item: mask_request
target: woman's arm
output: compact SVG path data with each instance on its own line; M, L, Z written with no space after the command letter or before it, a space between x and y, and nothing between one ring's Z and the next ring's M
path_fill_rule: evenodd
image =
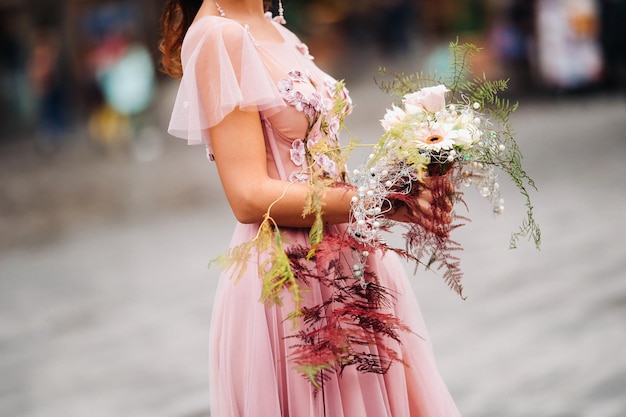
M314 217L310 215L303 218L302 215L309 186L302 183L293 183L268 177L266 151L261 122L258 112L244 111L236 109L210 130L213 152L219 175L228 200L236 218L242 223L255 223L263 220L263 216L272 204L270 215L279 226L290 227L310 227L313 223ZM355 191L343 188L327 188L323 198L323 219L326 224L345 223L349 220L350 202Z
M314 215L302 216L309 188L306 184L289 182L272 178L268 175L267 168L266 151L261 122L258 112L246 111L236 109L210 130L213 152L219 175L228 200L237 220L243 223L256 223L262 221L264 215L272 204L270 215L279 226L290 227L310 227L313 223ZM415 222L418 216L425 225L447 224L451 221L447 213L453 208L446 198L446 204L435 203L427 181L425 185L420 185L420 193L410 204L402 202L386 216L395 221ZM356 192L345 188L327 188L323 197L323 219L326 224L346 223L349 219L350 201Z

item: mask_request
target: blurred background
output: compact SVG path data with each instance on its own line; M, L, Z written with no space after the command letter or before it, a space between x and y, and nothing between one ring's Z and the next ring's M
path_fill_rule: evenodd
M178 82L161 75L158 62L159 18L164 1L48 0L0 0L0 417L147 416L208 417L207 344L213 293L219 271L206 268L209 261L226 250L234 222L212 164L205 159L204 151L167 136L166 129ZM512 120L528 171L539 187L532 195L544 239L541 252L525 241L514 251L507 250L509 234L519 226L524 210L510 183L504 187L507 213L494 222L484 201L467 191L473 222L459 230L468 299L463 301L450 292L435 273L418 270L413 283L429 327L440 367L464 417L626 417L626 193L626 0L284 0L288 24L308 45L318 65L347 82L357 107L347 124L352 135L370 144L382 133L378 121L393 99L380 92L375 82L379 65L395 71L446 70L449 41L472 42L484 48L473 67L491 78L510 78L508 98L521 103ZM366 155L355 153L353 163L358 166Z

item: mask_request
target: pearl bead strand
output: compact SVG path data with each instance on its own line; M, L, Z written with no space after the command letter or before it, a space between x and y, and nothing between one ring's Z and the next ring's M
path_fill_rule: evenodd
M218 2L214 2L217 10L221 17L226 17L226 13L225 12L222 8Z

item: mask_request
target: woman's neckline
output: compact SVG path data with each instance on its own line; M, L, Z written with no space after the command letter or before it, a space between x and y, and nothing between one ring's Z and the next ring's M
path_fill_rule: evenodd
M286 40L280 29L277 25L273 20L270 12L266 13L266 17L272 24L277 33L281 40L260 40L255 37L253 33L250 32L248 25L231 18L217 15L207 14L199 17L192 23L192 27L203 20L212 18L234 22L247 31L255 42L261 44L272 44L281 45L286 44Z

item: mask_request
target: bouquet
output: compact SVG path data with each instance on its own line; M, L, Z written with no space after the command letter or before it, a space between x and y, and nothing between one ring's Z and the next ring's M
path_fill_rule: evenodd
M515 247L520 236L530 236L539 248L540 230L534 219L532 206L527 187L536 187L521 166L522 155L512 133L508 118L517 106L499 98L497 94L507 88L506 81L489 81L484 77L466 78L466 72L471 73L471 59L479 49L473 45L452 43L450 47L452 58L451 72L442 78L434 74L395 75L393 81L379 85L385 90L401 97L401 103L388 109L381 122L385 132L375 146L367 164L353 172L352 180L357 186L357 194L352 201L351 233L357 241L372 248L388 248L380 234L392 223L385 216L396 205L416 199L421 191L419 185L427 182L434 201L432 220L416 214L406 226L408 230L404 235L407 247L396 251L427 266L443 269L445 282L462 296L461 271L458 257L453 254L462 247L450 238L450 232L470 219L451 211L452 219L445 218L453 205L464 204L461 186L474 186L483 197L487 198L494 214L498 215L504 213L504 203L499 191L498 173L504 172L509 176L526 200L527 214L519 230L511 236L510 246Z

